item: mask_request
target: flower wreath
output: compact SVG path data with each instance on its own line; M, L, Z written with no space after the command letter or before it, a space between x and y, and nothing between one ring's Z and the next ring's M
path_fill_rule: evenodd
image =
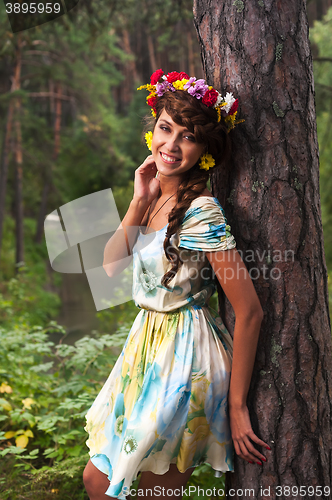
M228 91L224 97L216 90L212 86L208 86L204 79L197 79L194 77L190 77L184 72L178 72L174 71L166 75L162 69L158 69L151 75L150 84L140 86L137 90L146 89L150 92L147 98L147 103L152 109L151 111L153 116L156 117L156 110L155 106L158 98L162 96L168 91L184 90L207 106L215 109L218 115L217 120L219 123L223 116L228 132L234 128L236 124L243 122L245 120L236 120L238 105L238 99L234 98L233 94Z

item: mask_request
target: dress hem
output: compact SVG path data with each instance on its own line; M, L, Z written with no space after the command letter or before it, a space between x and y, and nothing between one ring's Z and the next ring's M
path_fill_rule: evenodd
M154 472L151 467L145 470L139 470L132 479L130 486L122 487L129 491L134 483L142 472L152 472L153 474L161 476L166 474L170 469L170 465L172 464L176 465L177 471L183 474L189 469L193 468L194 469L201 465L209 465L213 471L216 478L220 477L224 474L228 472L234 473L234 469L228 469L224 470L214 469L210 462L203 461L195 465L190 466L182 472L179 470L176 462L169 462L167 470L161 473ZM120 493L120 494L116 496L112 495L109 495L105 492L106 495L121 500L126 500L126 495ZM107 473L105 473L92 461L95 455L89 458L93 464L99 471L104 473L107 477ZM111 487L111 480L109 479Z

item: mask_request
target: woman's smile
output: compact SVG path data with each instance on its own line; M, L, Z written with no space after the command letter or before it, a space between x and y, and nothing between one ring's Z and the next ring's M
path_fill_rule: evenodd
M167 163L174 163L181 162L181 158L175 157L176 156L171 156L165 153L161 152L160 153L160 154L163 160Z

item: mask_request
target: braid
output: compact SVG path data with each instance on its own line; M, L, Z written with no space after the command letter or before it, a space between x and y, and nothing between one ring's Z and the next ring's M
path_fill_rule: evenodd
M180 265L182 265L178 249L177 249L171 245L170 240L171 236L176 233L180 229L182 221L186 212L190 206L192 201L200 195L204 191L209 175L206 170L199 169L198 163L192 169L186 172L186 176L181 183L177 192L177 197L178 203L173 208L168 217L168 226L163 246L165 253L167 259L171 262L172 266L170 270L166 272L161 281L161 284L167 288L167 284L176 274Z

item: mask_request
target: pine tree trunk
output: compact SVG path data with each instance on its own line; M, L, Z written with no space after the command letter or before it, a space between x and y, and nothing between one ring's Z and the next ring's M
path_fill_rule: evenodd
M17 98L15 105L15 128L16 134L15 139L15 208L16 230L16 265L24 261L24 250L23 213L23 164L22 151L21 128L20 118L21 110L21 98Z
M253 488L255 493L251 498L285 499L314 498L332 498L317 493L310 495L307 487L332 486L332 436L331 419L332 385L331 340L328 306L327 275L324 252L319 191L319 171L312 62L308 38L308 24L304 0L273 2L269 0L194 0L195 23L200 38L203 63L208 83L224 92L231 90L240 101L239 116L247 120L233 131L234 152L229 195L224 207L244 261L249 270L265 313L248 400L253 429L273 450L264 454L270 458L263 466L253 465L235 457L235 473L227 473L227 488ZM221 197L224 186L216 176L213 180L214 195ZM302 495L282 488L286 486L307 488ZM230 306L226 303L226 317L234 324ZM260 493L260 486L270 489L270 495ZM232 499L249 498L236 493Z
M46 214L48 196L52 188L53 184L53 179L52 170L47 171L47 167L45 167L44 178L44 182L42 194L42 198L40 206L39 212L37 220L37 226L35 238L35 243L40 243L41 241L44 229L44 222ZM62 87L61 83L58 83L57 90L57 96L55 99L55 110L54 133L54 146L52 159L54 163L58 157L60 149L61 129L62 103L63 96L62 93ZM51 99L51 106L54 106L54 101L53 103Z
M24 261L24 245L23 222L23 165L22 148L21 125L21 97L16 97L14 112L15 116L14 120L15 130L15 209L16 231L16 265ZM16 61L15 75L14 77L16 84L15 89L20 89L21 85L20 79L21 81L22 44L21 33L19 33L17 38Z
M6 126L3 144L2 155L2 162L0 176L0 259L1 257L2 240L3 230L3 226L5 214L5 202L7 186L8 171L9 163L10 145L10 141L12 133L12 127L13 115L14 103L12 99L9 104L7 116Z

